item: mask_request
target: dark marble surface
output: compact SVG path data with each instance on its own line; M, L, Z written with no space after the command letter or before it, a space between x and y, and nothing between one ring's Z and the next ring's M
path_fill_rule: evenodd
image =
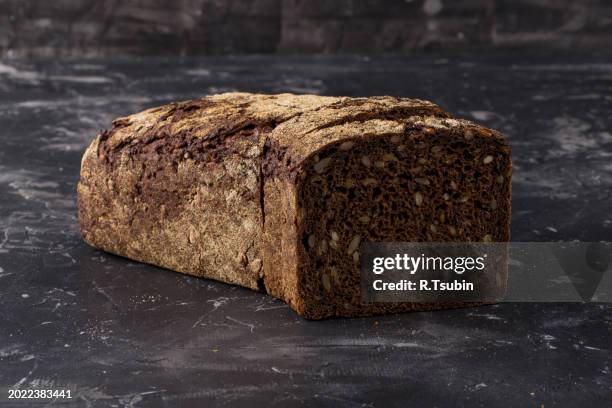
M200 60L64 61L0 61L0 406L62 405L83 406L305 406L546 406L610 406L612 399L612 307L608 304L505 304L462 310L309 322L298 317L283 303L245 289L177 274L103 253L89 247L80 239L76 219L75 190L82 151L99 130L109 125L111 118L170 101L230 90L360 95L389 94L430 98L458 116L475 119L506 133L514 150L515 165L512 234L515 241L608 240L612 237L612 58L604 56L427 56L406 58L278 58L248 57ZM11 402L5 397L9 388L70 388L72 400Z

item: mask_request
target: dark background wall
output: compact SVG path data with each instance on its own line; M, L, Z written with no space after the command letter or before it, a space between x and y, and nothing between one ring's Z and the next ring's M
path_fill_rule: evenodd
M608 0L192 0L106 0L92 1L70 0L0 0L0 56L64 56L171 55L197 55L239 53L348 53L405 52L417 49L445 48L504 47L589 48L612 46L612 1Z

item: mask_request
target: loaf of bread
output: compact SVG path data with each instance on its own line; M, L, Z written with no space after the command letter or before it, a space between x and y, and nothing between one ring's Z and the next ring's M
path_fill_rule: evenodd
M274 95L228 93L158 107L115 120L111 129L98 134L84 154L78 188L79 223L85 241L101 250L184 273L244 286L284 300L301 316L312 319L444 308L458 305L429 303L386 303L362 304L360 295L359 248L362 242L401 241L505 241L509 240L511 156L509 146L500 133L464 120L454 119L434 104L422 100L388 97L357 98L283 94Z

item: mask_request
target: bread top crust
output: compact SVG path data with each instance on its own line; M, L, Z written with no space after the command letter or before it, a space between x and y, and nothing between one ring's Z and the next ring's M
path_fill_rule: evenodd
M283 160L289 170L298 168L302 162L322 148L343 139L384 134L403 134L408 127L482 128L468 121L453 119L437 105L424 100L383 96L360 98L286 94L270 95L235 92L209 96L198 99L167 104L114 120L112 129L101 134L98 139L99 143L92 143L101 159L111 158L126 146L146 145L163 138L203 139L216 144L241 143L240 136L246 130L254 130L257 134L257 144L262 147L266 144L275 161ZM483 134L499 139L504 139L499 133L488 130Z
M316 130L351 121L378 118L395 113L425 114L445 117L449 116L433 103L414 99L402 99L391 97L352 98L286 94L270 95L235 92L209 96L198 99L172 103L148 109L139 113L115 119L112 128L105 139L109 149L113 150L129 143L143 142L153 137L167 133L172 135L183 134L200 138L221 138L249 126L269 127L273 129L282 125L284 130L292 134L287 143L299 140L301 135L316 132Z

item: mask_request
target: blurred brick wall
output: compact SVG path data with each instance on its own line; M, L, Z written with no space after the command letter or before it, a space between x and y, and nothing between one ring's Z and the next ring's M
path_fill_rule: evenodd
M612 1L608 0L246 0L103 0L94 1L73 0L0 0L0 56L88 56L143 55L199 55L241 53L346 53L404 52L416 49L532 46L552 48L612 48Z

